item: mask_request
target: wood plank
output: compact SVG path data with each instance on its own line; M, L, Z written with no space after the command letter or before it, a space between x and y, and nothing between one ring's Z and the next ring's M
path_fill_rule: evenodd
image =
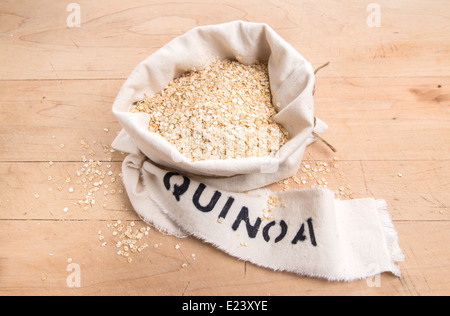
M412 78L324 78L320 76L328 71L325 67L317 80L317 91L315 97L316 115L328 124L330 128L323 137L337 148L341 159L358 160L450 160L450 77ZM5 123L0 126L0 161L79 161L81 156L88 152L80 144L80 140L86 140L92 147L97 159L106 160L110 156L104 153L102 145L110 145L121 127L111 112L111 106L124 80L57 80L55 81L3 81L0 85L0 120ZM115 160L123 159L118 152L111 157ZM60 149L60 144L65 144L64 148ZM104 128L108 128L109 132L105 133ZM92 141L97 141L95 147Z
M1 82L0 87L0 120L4 122L0 128L0 160L21 161L81 161L81 156L94 152L97 159L106 161L110 156L113 160L122 159L119 153L112 155L108 152L104 152L105 147L110 145L121 128L111 111L112 104L123 80L70 81L27 81ZM90 146L89 151L80 145L80 140L85 140Z
M450 147L450 77L414 78L342 78L338 80L322 78L320 73L316 82L315 105L316 115L329 125L329 130L322 136L337 148L340 156L346 159L363 160L412 160L416 159L433 160L449 159ZM320 71L328 72L327 68Z
M358 196L362 198L365 194L372 197L386 199L389 209L390 215L397 220L403 220L416 219L425 220L429 219L438 220L449 220L450 211L450 194L449 196L450 188L449 176L447 174L450 167L450 161L438 161L415 162L403 161L392 163L363 162L360 164L366 188L366 192Z
M450 58L450 2L445 0L421 1L417 0L377 1L381 10L381 26L372 28L367 25L367 4L360 1L268 0L203 0L162 2L153 0L119 1L77 1L81 9L81 28L68 28L66 4L45 0L5 0L0 3L0 219L0 295L343 295L448 295L450 291L449 246L450 192ZM116 238L107 226L112 220L135 221L137 229L146 226L133 211L118 175L123 155L108 148L121 127L111 112L111 106L121 85L139 62L172 39L196 26L226 22L236 19L268 23L316 67L329 61L330 65L318 73L316 85L316 115L330 125L323 137L339 150L335 155L320 141L306 148L305 161L313 165L318 161L340 164L325 176L330 189L344 188L344 198L372 197L386 200L406 258L400 265L403 275L400 279L385 273L376 280L338 283L271 271L236 259L194 238L178 239L152 230L142 241L150 245L140 255L132 254L132 263L117 255ZM80 266L81 288L68 288L69 263ZM77 175L85 167L82 159L93 159L103 178ZM97 187L94 204L85 209L77 203L85 198L90 190ZM289 188L309 187L311 182L299 187L291 178ZM271 189L280 190L284 186L276 184ZM299 169L298 178L305 174Z
M194 239L179 239L150 230L150 234L142 240L150 245L140 254L131 256L134 260L129 264L126 259L117 255L114 238L103 221L2 221L0 260L2 279L0 286L0 294L5 295L22 294L73 295L182 295L192 281L219 288L224 285L232 285L237 276L242 276L245 264ZM80 266L81 288L68 288L66 281L72 271L67 272L68 260ZM106 247L100 245L104 242L99 240L99 229L105 235ZM138 228L144 226L140 222L136 222ZM174 248L177 244L181 245L179 249ZM183 269L183 263L189 264ZM196 260L191 256L195 253Z
M67 3L54 4L51 0L20 1L25 5L18 5L16 1L3 1L0 5L2 57L0 63L2 80L43 79L126 78L139 62L172 39L199 25L207 25L236 20L243 20L267 23L316 66L329 60L333 65L328 75L335 77L364 77L371 76L386 77L449 76L450 62L447 57L450 46L448 39L450 3L445 0L436 0L425 3L421 1L377 1L381 9L381 27L367 27L367 4L356 0L337 3L331 0L318 2L313 0L297 1L239 1L235 0L219 1L199 0L188 3L178 0L167 3L140 0L131 2L112 0L107 3L79 0L81 11L81 27L69 28L66 23L69 14L66 10Z
M364 280L350 283L331 283L318 280L302 278L280 274L251 265L247 263L246 278L251 279L258 283L258 292L275 295L279 292L277 284L283 284L281 292L286 295L343 295L384 295L440 295L440 293L447 293L450 279L448 257L450 253L448 244L440 244L449 241L448 233L435 231L449 226L448 221L431 223L417 222L405 222L401 221L394 224L399 234L400 245L405 255L405 261L399 264L402 271L402 278L397 278L389 274L381 274L378 285L375 278L368 281Z
M371 197L377 199L384 199L387 203L389 212L393 220L450 220L450 202L448 193L450 189L450 184L447 180L450 175L448 171L450 165L449 161L337 161L338 169L331 167L329 173L325 175L317 174L328 182L327 186L332 190L345 193L337 196L343 199L354 198L352 199ZM309 188L313 184L317 185L317 180L298 185L290 178L288 188L293 189ZM328 162L331 166L333 162L332 157L309 160L315 156L307 153L305 162L309 163L313 166L316 161ZM299 180L303 175L307 180L307 174L300 170L297 174ZM273 189L282 190L285 185L274 185Z
M56 162L51 167L46 163L24 162L26 163L0 163L0 219L13 219L82 220L137 219L120 179L121 162L107 162L93 168L106 176L102 180L98 175L89 182L89 176L77 175L84 167L84 162ZM387 200L390 214L394 220L450 220L450 184L447 180L450 176L450 161L338 161L339 169L331 167L329 174L321 175L328 183L328 188L337 191L342 188L345 194L341 198L352 198L361 198L370 197ZM290 178L288 186L291 189L309 188L317 180L298 185ZM93 192L94 205L79 205L80 200L85 201L90 191ZM276 184L270 188L281 191L285 186ZM314 162L324 160L305 160L314 166ZM327 158L328 164L333 164L332 156ZM298 179L306 174L299 170ZM72 186L74 192L68 192ZM106 175L111 170L112 176ZM71 183L65 182L70 177ZM99 188L95 193L91 190ZM397 176L401 173L402 177Z
M28 162L24 163L0 163L0 186L1 190L0 207L1 212L0 219L35 220L45 219L50 220L77 220L81 221L91 219L102 220L119 219L123 220L130 219L138 219L129 200L120 177L121 169L121 162L106 162L99 166L92 167L84 162L57 162L50 166L48 163L41 163ZM93 170L86 175L84 170L89 169Z
M281 272L275 272L240 261L227 255L211 246L193 238L181 239L163 235L152 230L145 240L152 246L135 256L130 264L117 255L112 236L105 231L105 221L16 221L2 220L0 259L1 278L0 295L181 295L340 295L344 293L348 295L436 295L448 293L450 289L449 222L423 222L409 221L396 223L400 238L400 242L406 256L406 261L400 264L403 274L400 279L388 274L382 274L379 279L363 280L350 283L334 282L308 278ZM69 259L80 267L81 288L71 288L67 287L67 279L73 270L67 271ZM102 248L97 233L101 229L109 245ZM174 248L178 243L179 249Z

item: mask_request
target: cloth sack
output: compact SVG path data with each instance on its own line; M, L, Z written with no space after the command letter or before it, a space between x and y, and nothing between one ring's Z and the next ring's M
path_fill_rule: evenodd
M139 150L155 163L190 174L222 178L214 184L224 189L243 191L259 188L294 175L298 170L306 146L315 140L312 131L320 135L326 130L326 124L319 120L314 121L314 103L312 93L314 86L314 73L311 64L268 26L264 24L237 21L219 25L198 27L175 39L150 56L137 66L119 91L113 106L113 112L123 127L124 131L132 138ZM227 160L209 160L192 162L185 157L173 146L161 136L148 130L149 116L145 113L130 113L130 106L135 102L143 99L145 94L149 95L157 93L164 89L170 81L184 73L189 69L201 69L216 59L237 59L243 63L252 63L256 60L268 61L269 77L273 103L279 112L273 117L275 122L281 124L290 135L290 141L281 148L275 157L264 157Z
M386 271L401 275L395 262L403 259L399 244L383 200L365 199L342 201L334 198L334 192L327 189L294 190L277 194L283 201L283 206L273 207L273 218L266 218L267 202L273 193L261 188L276 181L295 175L299 167L306 147L327 129L326 123L314 117L313 89L314 85L314 73L311 65L293 48L265 24L236 21L219 25L198 27L175 39L140 63L122 86L113 105L113 111L123 128L111 146L129 154L123 162L123 182L135 210L146 221L161 231L180 237L193 235L212 244L234 256L271 269L289 271L304 275L347 281L371 276ZM164 89L171 80L192 68L201 69L216 59L236 59L244 63L252 63L256 60L268 60L272 100L278 111L273 119L287 130L291 138L279 151L275 157L214 160L191 162L177 151L175 147L160 136L148 131L149 114L128 112L133 103L142 99L145 94L154 94Z

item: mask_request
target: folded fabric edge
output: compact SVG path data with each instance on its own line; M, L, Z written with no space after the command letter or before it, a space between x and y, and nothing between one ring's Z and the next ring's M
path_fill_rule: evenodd
M308 145L318 140L318 136L322 136L326 131L328 129L328 125L317 117L315 117L315 124L314 128L307 141L307 143Z
M401 262L405 260L405 257L399 245L399 241L398 234L394 227L392 220L388 211L387 204L385 200L376 200L376 204L379 216L384 234L387 248L391 256L392 262L392 272L396 277L401 277L401 271L399 267L395 262Z
M145 156L138 154L131 154L126 157L122 166L122 180L123 182L130 201L136 214L147 224L153 227L163 234L177 237L178 238L184 238L188 236L183 230L181 226L168 223L164 224L167 220L171 220L168 216L161 211L161 206L149 195L145 195L145 199L135 192L132 186L136 186L136 181L131 181L133 177L130 172L138 173L137 178L144 183L144 174L143 176L141 165L145 158ZM149 209L148 203L152 203L151 208L157 208L160 213L158 216L151 216L152 213L148 213ZM168 217L167 219L160 218L163 217Z

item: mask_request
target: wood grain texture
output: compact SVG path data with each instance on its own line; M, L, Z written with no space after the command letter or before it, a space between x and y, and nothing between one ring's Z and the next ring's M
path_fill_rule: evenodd
M141 0L130 2L112 0L106 4L102 1L78 1L81 8L81 28L69 28L66 24L67 15L65 2L56 4L50 0L18 1L10 0L0 3L2 34L0 41L2 49L2 68L1 79L51 79L126 78L137 63L172 39L196 26L239 20L268 23L314 64L332 61L330 76L339 77L389 77L446 76L450 66L447 54L450 48L448 40L450 5L447 0L434 0L432 5L416 0L378 1L382 10L382 27L370 28L366 24L368 13L366 9L368 3L355 0L338 3L332 0L320 1L266 1L255 0L239 1L234 0L220 1L207 0L186 2L175 0L169 3Z
M356 160L450 160L450 77L406 78L323 78L330 69L325 68L318 74L315 98L317 116L326 122L330 127L324 137L337 147L342 158ZM100 144L110 144L121 128L111 112L111 105L124 80L119 80L70 80L2 81L0 85L0 119L4 122L0 128L2 133L0 159L4 161L73 161L80 160L81 155L86 153L78 143L83 139L90 142L99 140L96 152L97 159L107 159L106 155L101 155ZM67 146L62 151L59 146L62 142ZM115 154L113 159L121 159L120 155ZM109 132L105 133L103 128L108 128Z
M347 1L279 0L218 1L206 0L161 2L157 1L77 1L81 9L81 28L67 28L67 3L47 0L5 0L0 3L0 190L0 295L323 295L450 295L450 194L450 23L450 2L445 0L423 1L377 1L381 9L381 27L367 27L367 2L354 0ZM137 64L170 40L196 26L238 20L267 23L317 67L329 60L330 65L319 72L316 79L316 114L330 126L324 138L339 150L335 155L320 141L308 147L304 159L311 162L339 157L339 169L326 176L331 189L350 185L353 198L373 197L386 200L406 258L401 265L402 278L381 274L379 287L371 287L370 279L347 283L330 282L267 270L236 259L194 238L179 239L161 234L152 228L145 240L150 246L130 263L116 254L115 239L106 225L115 219L146 227L133 210L120 181L110 185L117 193L104 195L101 189L94 205L85 210L76 203L87 195L76 173L83 165L83 155L101 162L117 175L124 157L120 152L112 153L107 149L121 128L111 112L111 106L120 87ZM81 288L69 288L67 282L69 261L80 266ZM99 238L99 230L105 237L105 248ZM80 143L83 139L90 146L87 150ZM70 176L72 183L64 182Z
M120 180L111 184L107 177L103 182L109 185L108 192L113 189L117 192L113 195L109 194L105 196L103 187L96 195L96 203L85 211L77 202L85 199L87 192L83 187L83 183L74 183L81 178L75 173L83 167L83 162L57 162L49 169L47 163L24 162L0 163L0 185L7 192L0 202L0 219L67 220L88 220L139 219L134 213ZM341 187L351 186L352 198L372 197L386 200L393 220L418 220L429 221L450 220L450 197L447 193L450 189L450 161L416 161L412 162L394 161L339 161L340 168L325 176L330 189L337 190ZM110 170L117 175L121 169L121 162L112 162ZM308 187L296 185L292 180L288 186L293 189ZM284 187L275 184L271 187L278 191ZM66 183L67 176L72 179L72 183ZM69 187L74 187L74 192L69 194ZM68 212L62 212L67 206ZM94 186L90 182L89 189ZM34 198L37 193L40 198ZM299 177L304 173L298 172ZM53 180L48 180L49 175ZM397 176L401 173L402 177Z
M181 240L150 231L152 244L158 244L159 248L149 247L129 264L115 254L114 247L100 247L97 233L98 229L105 229L105 221L37 221L33 220L15 221L2 221L0 257L2 268L2 281L0 285L0 294L5 295L21 294L74 295L268 295L360 295L444 295L450 290L447 276L449 256L449 222L397 222L396 227L401 237L400 243L408 260L400 264L403 274L401 279L388 274L381 274L379 287L369 287L371 283L366 280L345 283L300 277L287 273L276 272L237 260L210 246L191 238ZM69 258L80 266L81 288L67 288L66 280L70 273L66 270ZM181 247L175 250L177 243ZM188 267L182 268L184 262ZM191 258L193 252L196 259Z

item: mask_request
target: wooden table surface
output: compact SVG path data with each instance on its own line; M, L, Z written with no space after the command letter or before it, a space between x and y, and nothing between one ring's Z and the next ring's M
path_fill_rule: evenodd
M3 0L0 6L0 295L449 295L450 289L450 2L446 0L420 1L416 0L376 1L380 11L368 11L369 1L298 0L272 1L251 0L135 1L78 1L72 12L68 1L36 0ZM330 126L324 138L339 150L334 154L320 141L307 148L306 160L330 160L335 154L339 157L340 173L331 174L330 188L350 185L353 198L370 197L386 200L406 258L400 265L403 274L400 279L389 274L349 283L331 282L268 270L236 259L194 238L178 239L158 232L152 228L142 241L150 246L139 254L133 254L131 263L117 254L112 231L106 224L119 220L127 224L135 222L137 228L147 227L134 213L120 182L121 152L111 153L109 147L120 127L111 112L111 106L121 85L139 62L172 39L198 25L214 24L234 20L242 20L267 23L317 67L329 61L330 65L317 73L316 114ZM107 175L95 204L84 209L77 202L86 196L84 184L76 173L84 167L83 156L100 162L100 173L112 172L116 183ZM72 27L78 11L81 18L79 27ZM378 12L380 25L374 25Z

